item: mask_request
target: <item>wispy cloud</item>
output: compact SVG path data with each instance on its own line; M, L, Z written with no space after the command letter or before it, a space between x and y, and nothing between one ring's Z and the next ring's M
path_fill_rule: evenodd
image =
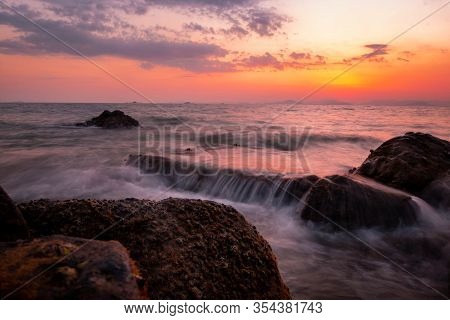
M289 55L292 59L297 60L301 60L305 59L309 60L311 59L311 55L310 53L300 52L293 52Z
M370 52L357 56L349 58L344 59L343 62L345 64L351 64L357 61L362 60L373 62L384 62L386 61L384 57L386 55L388 55L389 51L389 46L384 44L367 44L363 46L363 47L370 50Z
M388 54L388 45L382 44L368 44L364 46L364 47L368 49L371 49L372 51L366 54L362 55L362 57L369 58L380 56Z
M269 68L281 70L285 67L284 66L282 62L281 62L275 57L271 54L267 52L265 54L261 55L252 55L240 61L239 65L245 68L254 69L265 68Z
M251 9L241 14L242 19L247 22L247 25L250 30L256 33L261 36L268 37L272 36L276 33L282 28L284 24L290 21L290 20L287 16L278 14L274 8L268 9L264 9L259 8L255 9Z
M397 58L398 61L406 62L410 62L412 58L416 55L414 52L408 51L401 51L399 54L399 56Z
M282 70L287 69L305 69L323 66L326 64L326 59L324 56L310 53L292 52L287 59L283 58L283 55L274 55L267 52L261 55L251 55L240 60L239 60L237 64L240 68L249 70L262 69Z

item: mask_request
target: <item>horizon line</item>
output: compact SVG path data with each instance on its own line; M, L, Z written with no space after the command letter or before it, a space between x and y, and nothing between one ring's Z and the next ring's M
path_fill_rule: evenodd
M312 101L308 103L302 102L294 103L298 100L294 99L282 99L284 100L266 101L257 101L253 102L247 101L191 101L187 100L183 101L164 101L154 102L132 101L16 101L0 101L0 104L24 104L28 103L33 104L139 104L146 105L169 104L229 104L227 105L236 104L246 104L250 105L257 104L280 104L293 103L300 105L352 105L357 106L366 105L389 106L450 106L450 100L423 100L419 99L397 100L379 99L375 100L351 102L343 100L327 99Z

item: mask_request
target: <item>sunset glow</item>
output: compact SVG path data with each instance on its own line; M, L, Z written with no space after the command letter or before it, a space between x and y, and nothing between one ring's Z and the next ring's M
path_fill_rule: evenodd
M0 7L0 101L108 102L113 101L147 101L113 77L118 78L140 92L151 101L162 102L232 102L236 101L255 102L300 99L332 79L354 64L358 65L336 79L309 99L310 101L337 100L359 103L377 100L444 102L450 100L450 6L446 6L410 30L406 30L431 13L444 5L445 1L419 0L383 1L331 1L257 0L213 1L198 0L180 1L37 1L10 1ZM33 23L50 32L91 60L90 62L51 37Z
M145 317L188 319L282 319L332 315L333 319L440 318L449 313L449 306L433 300L450 298L450 0L0 0L0 316L4 319L60 319L63 314L73 319ZM80 304L73 300L91 300L109 302ZM18 300L37 300L32 304L17 304Z

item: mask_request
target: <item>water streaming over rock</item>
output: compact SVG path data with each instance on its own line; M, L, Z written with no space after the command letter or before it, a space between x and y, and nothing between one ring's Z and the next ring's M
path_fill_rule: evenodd
M152 105L138 104L2 104L0 116L0 183L16 202L41 198L62 199L78 198L117 199L132 197L146 199L174 197L213 199L237 207L269 242L278 258L280 270L294 297L299 299L342 298L443 298L433 288L448 295L448 263L450 259L449 211L433 209L421 200L413 197L417 223L386 231L379 228L358 228L349 233L323 231L315 224L300 218L317 177L346 174L348 170L359 165L382 141L409 131L425 131L449 141L450 133L446 119L450 118L450 107L429 107L355 106L351 108L339 106L297 106L271 123L266 123L274 113L282 112L286 105L190 105L164 104L164 111ZM142 128L116 131L95 128L80 128L73 125L99 115L105 109L120 109L140 122ZM140 159L128 155L149 154L161 164L169 164L161 171L144 174L135 166ZM188 164L175 174L164 170L175 167L177 162ZM204 168L202 174L185 174L192 166ZM180 126L188 126L195 136L179 134ZM371 186L384 192L397 193L382 186ZM360 183L374 183L360 181L358 177L351 177ZM153 133L164 127L159 136Z

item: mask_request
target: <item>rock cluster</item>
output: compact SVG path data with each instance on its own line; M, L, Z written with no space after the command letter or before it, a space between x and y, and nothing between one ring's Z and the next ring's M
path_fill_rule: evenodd
M0 296L10 298L31 299L290 299L290 294L278 271L276 259L267 241L232 207L209 201L181 199L168 199L160 201L130 199L118 200L68 200L62 201L36 200L16 206L0 186ZM335 175L322 178L314 176L285 180L279 179L275 189L269 178L232 171L221 172L225 181L254 187L229 194L237 199L253 197L256 189L262 198L275 197L281 204L290 205L297 202L300 219L332 231L368 228L392 229L415 224L417 208L411 194L422 198L434 206L450 208L450 142L423 133L408 133L387 141L371 153L361 166L351 174L344 176ZM142 156L130 156L127 164L139 167L148 173L161 175L169 182L177 181L179 172L189 174L192 179L179 187L193 191L210 190L214 196L216 191L213 186L218 175L211 177L197 172L195 165L186 166L162 157ZM386 233L388 242L404 251L420 250L432 257L448 256L448 236L431 237L425 236L414 242L402 233ZM121 128L139 125L136 121L119 111L107 112L81 125L95 125L106 128Z
M280 276L275 257L269 245L249 223L232 207L208 201L181 199L169 199L157 202L148 200L126 199L124 200L77 200L59 201L39 200L20 205L34 236L42 236L56 233L86 238L94 237L111 225L116 225L100 236L102 240L117 240L129 250L139 269L150 298L155 299L289 299L290 295Z
M234 170L213 171L213 169L200 167L194 163L178 161L163 157L148 155L130 155L126 165L136 166L146 173L159 175L169 185L176 185L176 188L216 196L226 195L227 198L237 201L245 201L259 196L260 200L275 198L282 204L300 203L298 211L302 219L329 227L333 230L343 229L369 228L374 227L387 229L416 224L418 207L410 194L420 197L435 207L450 208L450 142L422 133L408 133L403 136L388 140L370 154L363 164L351 174L344 176L331 176L320 179L315 176L273 180L269 177L251 175ZM237 185L233 190L225 190L216 187L220 178L220 185ZM180 183L180 176L190 176ZM373 180L362 179L361 175Z
M416 215L417 209L409 194L420 197L435 207L450 208L450 142L440 139L428 134L410 132L402 136L396 137L385 142L375 150L371 150L370 155L359 168L352 170L352 174L345 176L332 176L319 180L312 188L306 199L306 204L301 214L302 219L328 225L333 229L345 228L350 229L364 227L379 227L389 229L404 225L413 225L417 219ZM359 181L359 176L367 177L379 183L399 190L392 190L382 186L375 187Z
M139 126L139 122L123 112L119 110L112 111L105 110L98 116L91 119L85 122L75 124L78 126L95 126L104 128L109 129L128 128L137 127Z
M0 293L2 297L22 299L133 299L147 298L158 299L290 299L290 293L281 278L275 257L269 245L254 228L232 207L208 201L180 199L157 201L131 199L119 200L71 200L61 201L39 200L21 204L17 209L5 192L1 199L1 208L6 208L22 219L15 220L2 212L0 216L0 225L18 223L17 234L10 232L5 242L0 242ZM33 240L12 241L18 238L26 239L29 231Z

